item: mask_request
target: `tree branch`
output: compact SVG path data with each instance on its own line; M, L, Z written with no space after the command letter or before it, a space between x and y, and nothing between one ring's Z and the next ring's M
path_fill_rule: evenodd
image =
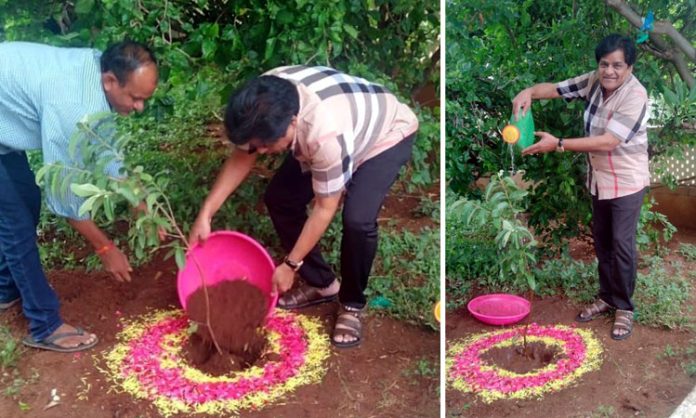
M692 61L696 62L696 48L693 47L687 39L683 37L681 33L679 33L669 21L659 21L654 23L654 32L667 35L682 52Z
M666 59L673 63L682 80L691 88L696 84L696 80L691 72L685 59L673 48L658 35L663 34L667 35L684 53L690 60L696 62L696 58L693 47L689 43L670 23L661 22L657 22L653 31L649 32L649 36L652 43L661 50L658 54L652 50L649 51L661 59ZM605 0L606 4L628 20L632 25L638 28L642 27L642 18L624 0ZM659 25L660 31L656 30Z

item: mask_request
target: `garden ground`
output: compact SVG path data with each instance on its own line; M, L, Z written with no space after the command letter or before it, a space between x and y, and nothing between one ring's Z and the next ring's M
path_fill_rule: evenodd
M105 274L74 271L50 271L49 277L62 301L62 312L68 322L81 325L100 336L100 341L95 350L78 354L62 354L28 349L20 356L17 376L2 376L5 395L14 386L19 393L0 397L0 409L3 417L156 417L160 414L146 401L139 401L124 393L118 393L98 368L105 368L101 353L112 348L119 329L119 319L133 317L155 310L178 305L175 286L175 264L158 261L137 269L130 285L116 283ZM332 350L326 366L328 370L321 383L302 387L281 401L258 412L241 413L245 417L327 417L341 410L344 417L400 416L438 417L439 399L437 387L439 373L438 334L385 317L370 315L367 320L363 346L352 350ZM17 339L25 334L26 323L17 306L1 316L0 325L8 326ZM335 304L326 304L301 312L320 320L327 335L331 330ZM47 410L42 409L50 402L50 393L55 387L62 403Z
M119 392L100 370L105 368L103 354L114 346L122 318L130 319L155 310L179 306L176 294L176 267L172 258L166 261L157 259L135 270L131 284L118 284L105 273L64 270L48 271L49 279L61 299L63 316L67 322L82 326L101 337L96 349L78 354L62 354L30 349L22 350L16 369L8 368L0 378L0 409L2 417L125 417L157 417L161 414L148 401L138 400L125 393ZM339 350L332 348L326 364L327 372L320 383L304 386L259 411L241 411L242 417L327 417L339 413L343 417L379 417L388 416L439 417L439 335L431 330L407 324L373 312L366 318L363 345L358 349ZM414 231L434 224L427 218L412 219L411 213L419 204L419 197L393 195L388 198L379 223L398 222L402 227ZM26 334L26 324L19 307L15 306L0 317L0 327L7 327L17 340ZM326 336L331 332L336 304L326 304L300 312L320 320ZM61 399L59 405L43 410L50 400L52 389L56 389Z
M496 401L490 404L485 404L471 394L464 394L448 387L446 407L448 417L536 417L540 416L581 418L638 416L656 418L667 418L696 385L696 376L689 377L684 369L685 360L682 354L690 347L693 351L695 332L686 330L665 330L636 325L632 336L627 341L615 341L610 338L611 321L610 317L603 317L585 324L577 324L577 328L590 329L604 346L603 361L600 370L583 375L575 385L546 395L541 399ZM533 298L531 314L520 324L533 323L571 325L580 307L563 297L551 297L542 299ZM447 341L452 341L477 333L491 331L499 328L482 324L469 315L465 308L447 313L446 324ZM696 230L680 229L670 244L670 248L676 249L680 243L696 244ZM696 268L696 262L685 260L672 251L666 260L683 262L683 271L692 273ZM578 246L571 252L574 258L586 260L592 256L591 246ZM694 306L696 295L693 289L688 306ZM692 310L689 323L694 324L694 314ZM694 285L694 275L690 275L690 280Z

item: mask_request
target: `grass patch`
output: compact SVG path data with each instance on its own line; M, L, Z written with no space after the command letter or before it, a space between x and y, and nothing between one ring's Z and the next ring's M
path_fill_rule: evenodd
M696 377L696 338L690 341L685 347L672 347L671 345L667 345L663 351L658 356L659 359L675 359L679 361L685 373L690 377Z
M435 378L439 375L439 367L437 362L428 359L423 357L415 361L413 367L403 370L403 374L408 377ZM415 381L414 384L418 384Z
M688 313L691 309L688 305L688 298L691 291L691 284L681 276L681 272L677 270L670 275L665 269L663 261L657 258L653 258L646 274L638 272L634 302L636 309L636 321L644 325L671 329L680 328L688 324Z
M370 300L370 306L388 313L396 318L412 323L425 325L434 330L439 329L439 323L434 319L433 308L439 297L439 279L440 261L439 229L424 228L418 235L407 231L388 230L381 234L378 251L366 295Z
M0 377L0 386L2 395L16 401L20 410L27 411L30 409L29 404L22 401L21 397L23 389L27 386L35 384L39 379L39 374L36 369L32 369L30 376L24 377L21 375L18 369L12 369L12 371L4 371Z
M0 371L5 372L9 369L15 367L21 353L21 347L18 340L13 337L9 329L5 326L0 326Z
M540 294L544 296L550 296L558 294L562 294L575 301L584 303L591 302L595 298L599 288L599 281L596 261L589 263L575 260L564 254L561 258L548 260L543 263L542 267L535 270L535 274Z
M687 243L680 243L679 249L678 250L679 254L687 260L687 261L692 262L696 261L696 245Z
M681 263L671 263L670 267L675 273L668 273L661 258L657 257L644 257L642 260L643 266L647 269L646 273L638 273L636 288L633 299L636 307L636 321L642 325L672 329L683 327L688 324L688 313L691 309L688 305L688 298L691 291L691 284L682 277ZM589 303L595 298L599 288L599 281L596 261L589 263L574 260L566 255L560 258L548 260L539 268L534 271L541 296L548 296L560 294L580 303Z

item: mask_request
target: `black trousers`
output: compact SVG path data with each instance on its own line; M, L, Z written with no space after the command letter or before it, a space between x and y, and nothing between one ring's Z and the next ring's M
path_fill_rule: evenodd
M397 178L401 168L410 160L415 133L396 145L364 163L355 171L346 187L343 205L341 253L340 257L341 281L339 300L342 304L356 308L363 308L367 302L364 293L377 249L378 235L377 217L385 197L390 188ZM285 252L289 252L294 246L308 217L307 206L314 197L310 172L302 173L300 163L289 154L270 182L265 193L264 200ZM299 274L311 286L324 288L330 285L337 276L323 258L318 243L305 258Z
M634 292L637 272L636 230L643 199L646 189L629 195L614 199L600 200L593 196L593 232L596 255L597 255L600 284L599 298L617 309L634 311L634 306L631 299Z

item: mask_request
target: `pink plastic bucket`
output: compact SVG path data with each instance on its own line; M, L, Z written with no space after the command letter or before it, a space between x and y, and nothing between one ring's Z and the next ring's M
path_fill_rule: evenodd
M467 306L470 313L477 319L485 323L493 325L507 325L517 323L529 314L530 310L530 302L523 298L512 294L489 294L472 299Z
M250 237L242 233L230 231L218 231L211 234L203 244L199 242L187 253L185 267L178 272L177 286L180 303L186 309L187 298L201 286L201 280L199 270L192 258L194 257L204 276L206 285L210 286L222 281L243 278L261 290L268 300L268 316L272 313L277 301L278 295L272 292L272 277L275 267L273 261L265 249L260 244Z

